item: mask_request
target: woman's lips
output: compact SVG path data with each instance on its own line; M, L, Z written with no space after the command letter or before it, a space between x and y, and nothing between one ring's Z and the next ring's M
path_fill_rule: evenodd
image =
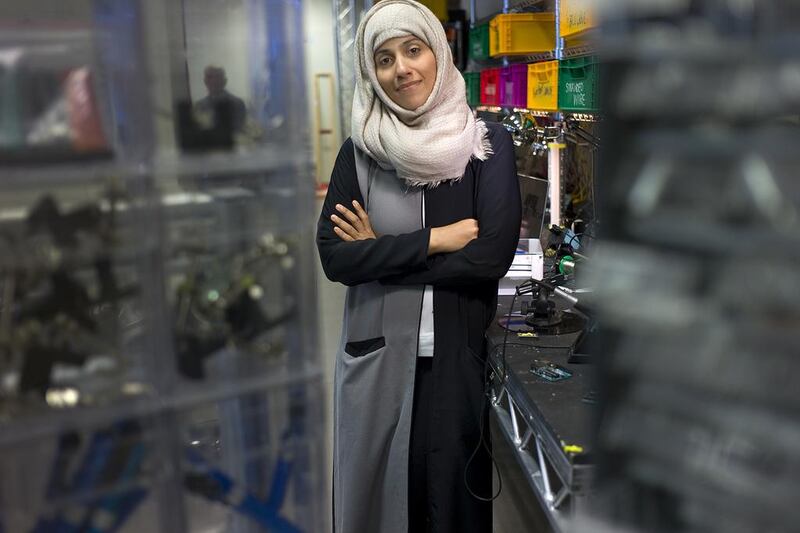
M416 87L420 84L421 84L421 79L416 81L404 84L398 87L397 91L400 92L406 92Z

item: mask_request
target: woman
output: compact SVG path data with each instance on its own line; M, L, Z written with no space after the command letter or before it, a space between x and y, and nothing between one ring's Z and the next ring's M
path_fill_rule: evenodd
M452 62L442 25L427 8L410 0L386 0L376 4L363 18L356 37L357 78L350 137L339 152L318 226L317 243L326 276L349 286L336 369L334 400L334 529L336 533L463 533L491 531L491 503L481 500L491 497L491 459L481 441L481 427L488 433L488 408L484 396L485 333L496 308L497 280L505 274L513 258L520 225L520 200L511 138L501 127L476 121L466 102L464 81Z

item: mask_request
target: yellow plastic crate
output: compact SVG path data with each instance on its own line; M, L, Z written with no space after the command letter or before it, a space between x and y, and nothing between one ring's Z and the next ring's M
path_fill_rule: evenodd
M561 0L560 7L559 33L561 37L566 37L575 35L596 26L596 20L594 11L592 5L592 0Z
M558 84L559 62L555 60L551 61L529 64L528 67L527 106L529 109L540 110L558 110Z
M515 55L524 55L549 51L555 49L555 16L551 13L521 13L517 14L504 14L498 15L491 20L489 26L490 31L489 40L490 56Z
M438 19L444 22L448 21L448 5L447 0L420 0L420 2L431 10Z

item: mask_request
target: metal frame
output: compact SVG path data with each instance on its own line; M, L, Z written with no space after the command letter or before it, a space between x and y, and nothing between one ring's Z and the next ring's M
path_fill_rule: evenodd
M574 515L583 510L589 494L585 491L593 475L594 467L589 465L570 465L559 443L541 418L529 399L511 376L502 381L502 374L497 361L493 360L492 387L490 393L492 410L504 436L511 447L519 464L555 532L569 531Z
M339 82L339 106L340 138L345 138L349 136L350 130L351 110L355 84L354 44L361 15L373 5L373 0L334 0L333 5L334 16L336 27L335 35L336 45L336 69Z
M357 27L357 18L355 0L334 0L333 5L333 13L336 26L335 36L336 46L335 52L336 58L336 71L339 82L339 111L340 131L342 138L349 130L349 116L345 112L347 108L346 101L352 102L354 87L355 74L354 70L353 49Z

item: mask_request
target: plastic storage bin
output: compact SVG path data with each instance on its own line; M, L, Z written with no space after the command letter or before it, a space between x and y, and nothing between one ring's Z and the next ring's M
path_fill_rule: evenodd
M561 37L573 36L595 26L596 24L593 9L589 0L561 0L560 10L559 33Z
M575 111L589 111L596 110L599 102L598 95L598 84L599 66L597 58L593 56L562 60L559 66L558 95L558 102L560 110Z
M480 103L486 105L499 106L504 97L501 91L504 92L504 88L500 82L500 78L501 68L484 69L480 74Z
M465 72L463 75L465 80L468 105L475 106L480 105L481 101L481 76L480 72Z
M517 64L504 67L501 71L500 84L503 88L503 97L500 104L504 106L523 107L527 107L527 64Z
M483 61L489 58L489 24L483 24L470 29L469 38L469 58L478 61Z
M527 67L527 106L530 109L543 110L558 110L558 95L559 63L557 60L530 64Z
M421 0L420 2L431 10L436 16L439 20L444 21L448 21L448 11L447 0Z
M489 24L489 47L491 56L512 55L523 55L553 50L555 46L555 16L551 13L522 13L518 14L504 14L494 17Z

